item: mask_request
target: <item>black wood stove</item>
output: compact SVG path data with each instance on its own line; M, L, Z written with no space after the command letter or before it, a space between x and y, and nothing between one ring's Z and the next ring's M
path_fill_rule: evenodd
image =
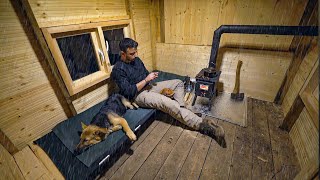
M216 70L214 67L203 68L196 76L195 93L195 95L192 103L192 107L194 105L197 98L197 96L199 96L209 98L209 109L211 109L212 102L212 98L217 95L217 86L221 72L221 71Z

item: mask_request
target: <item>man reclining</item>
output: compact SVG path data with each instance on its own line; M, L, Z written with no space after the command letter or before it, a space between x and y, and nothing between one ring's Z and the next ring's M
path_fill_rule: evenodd
M124 38L119 44L121 52L121 61L119 61L114 65L111 76L120 89L120 94L132 101L133 100L141 107L154 108L167 113L184 124L198 131L215 139L221 147L226 147L223 128L215 123L211 120L201 118L188 109L186 108L184 100L184 85L182 81L177 79L159 82L154 86L148 85L150 82L158 77L158 72L153 72L149 73L141 60L138 56L137 51L138 43L130 38ZM173 98L167 97L159 93L165 88L168 88L174 90Z

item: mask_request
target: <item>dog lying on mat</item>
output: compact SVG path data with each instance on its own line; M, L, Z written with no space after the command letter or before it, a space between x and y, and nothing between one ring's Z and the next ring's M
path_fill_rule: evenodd
M135 141L137 139L135 134L130 128L126 120L122 117L125 113L127 108L133 109L139 106L134 103L132 103L121 95L119 94L113 94L107 99L105 103L101 108L99 112L95 115L90 123L90 125L86 125L81 122L82 126L82 132L80 136L80 141L76 148L77 153L82 149L98 143L102 141L111 133L118 130L123 129L125 133L131 141Z

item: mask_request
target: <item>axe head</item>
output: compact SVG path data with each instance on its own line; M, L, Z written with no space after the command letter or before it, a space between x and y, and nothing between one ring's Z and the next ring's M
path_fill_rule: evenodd
M244 98L244 93L231 93L231 99L236 99L234 100L242 101Z

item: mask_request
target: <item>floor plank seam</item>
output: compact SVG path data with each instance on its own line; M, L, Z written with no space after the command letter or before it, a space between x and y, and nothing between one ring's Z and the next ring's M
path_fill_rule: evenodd
M201 175L202 177L203 169L204 165L207 160L208 154L210 149L212 145L213 143L214 145L213 140L211 137L209 148L208 146L208 148L204 161L199 175L198 180L200 180Z
M238 128L240 127L236 127L234 131L235 131L235 133L232 144L232 148L231 161L229 166L228 175L228 180L230 179L230 175L233 162L234 158L233 160L235 149L234 148L234 144L236 137L237 128ZM240 128L242 128L241 126Z
M189 151L183 163L182 164L181 169L180 169L177 177L176 180L179 178L180 174L181 171L190 153L195 142L198 137L199 133L197 133L197 135L192 144L190 149L189 150Z
M175 148L177 144L183 133L186 129L182 127L183 129L183 130L179 136L179 138L178 138L176 143L172 148L166 159L165 159L163 164L162 165L159 169L159 170L155 176L154 179L157 177L160 171L167 160L170 156L172 152ZM180 171L179 172L180 174Z
M157 124L146 136L143 140L141 143L140 141L140 143L135 149L135 150L139 148L139 146L143 144L143 143L150 134L151 133L154 131L159 124L158 122ZM127 161L131 156L132 155L128 156L128 158L122 163L121 164L113 173L110 177L109 179L113 179L112 178L116 173L122 166L122 165L126 163ZM159 119L158 121L160 121Z
M171 122L170 123L169 129L168 127L166 131L158 142L154 147L150 153L147 157L139 167L137 170L130 179L134 179L133 178L137 172L138 172L141 167L152 153L157 146L168 131L172 125L174 121L175 120L170 119ZM168 123L164 121L162 121L165 123Z
M271 162L272 166L272 171L273 175L272 175L271 179L276 179L275 176L276 178L276 174L274 165L274 161L273 148L271 140L272 137L271 136L270 130L271 132L270 125L269 117L267 114L267 119L266 117L268 128L269 138L269 142L271 147L271 151L272 163ZM268 108L266 103L264 103L264 106L265 112L269 112L270 108L268 105Z
M135 176L142 166L147 160L154 151L161 141L163 137L164 137L171 127L172 125L173 127L174 120L172 120L170 126L159 141L156 145L152 150L151 152L143 162L141 165L134 174L131 179L133 179L134 176L135 178ZM182 134L180 134L179 139L181 135Z
M174 149L177 143L182 135L184 130L182 131L181 132L178 138L177 139L176 143L172 148L170 151L170 152L167 157L163 162L163 164L162 164L154 178L155 179L159 173L159 172L163 166L167 159L170 155Z

